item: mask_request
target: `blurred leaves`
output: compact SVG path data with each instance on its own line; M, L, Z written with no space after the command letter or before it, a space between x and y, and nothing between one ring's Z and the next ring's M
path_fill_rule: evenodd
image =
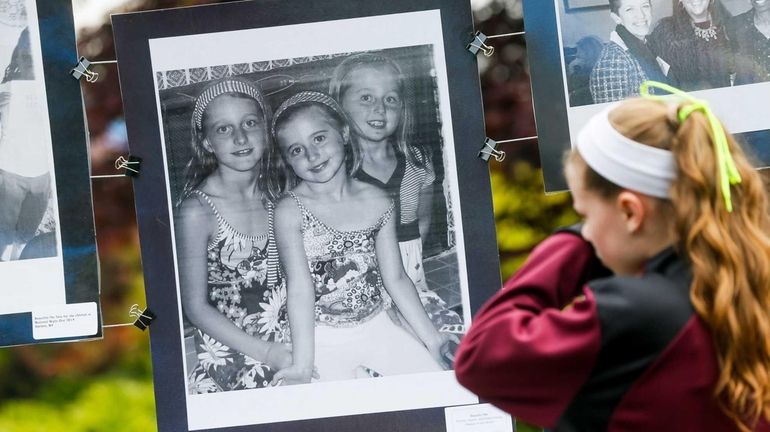
M522 264L534 246L559 227L572 224L578 221L578 217L571 209L570 195L564 192L545 194L541 170L524 161L518 161L513 163L496 167L491 172L495 220L501 259L501 274L505 280Z
M151 381L131 379L117 376L105 376L79 384L84 388L73 398L62 397L66 394L40 394L33 400L15 400L5 403L0 410L0 432L44 432L59 431L82 432L111 431L149 431L156 430L153 389ZM61 380L54 380L52 388Z

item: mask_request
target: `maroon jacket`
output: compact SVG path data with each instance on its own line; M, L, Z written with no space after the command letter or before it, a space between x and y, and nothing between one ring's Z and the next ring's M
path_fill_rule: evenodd
M689 299L690 269L670 248L648 261L643 275L636 277L596 277L604 271L589 244L573 232L560 232L541 243L523 266L498 294L488 301L477 314L457 353L455 369L459 382L482 398L523 420L561 431L673 431L714 432L737 431L735 425L718 407L712 392L718 376L718 364L708 329L695 313ZM765 432L770 428L764 423L755 430Z

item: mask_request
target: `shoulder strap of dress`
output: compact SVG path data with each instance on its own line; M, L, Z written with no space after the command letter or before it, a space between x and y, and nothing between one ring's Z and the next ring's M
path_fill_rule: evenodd
M307 212L307 210L302 203L298 196L292 191L288 191L287 194L291 196L295 201L298 207L303 213Z
M274 230L274 220L275 208L272 202L268 202L267 208L268 212L268 232L267 255L267 277L268 287L275 287L278 282L278 276L280 269L280 263L277 248Z
M388 209L381 215L375 227L378 229L384 226L389 220L392 216L394 212L395 206L395 202L394 200L390 200L390 205Z
M197 189L193 189L192 192L203 198L207 202L211 209L217 220L217 227L215 236L210 241L207 247L209 250L215 246L221 239L228 235L228 232L232 230L227 222L219 212L209 196L203 192Z
M193 189L192 192L198 195L203 198L210 207L215 216L220 224L224 222L223 218L210 198L207 194L197 189Z

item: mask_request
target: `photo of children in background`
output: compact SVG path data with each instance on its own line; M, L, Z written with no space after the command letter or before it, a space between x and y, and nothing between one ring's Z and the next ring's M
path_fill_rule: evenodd
M44 96L40 91L42 80L42 71L35 72L32 57L32 49L24 2L19 0L0 2L0 40L0 70L2 74L0 85L0 204L0 261L11 261L36 258L52 257L57 255L57 225L53 201L51 167L51 144L47 128L39 126L47 124L47 109Z
M566 12L562 0L554 0L559 6L563 57L570 106L574 107L616 101L638 94L639 85L645 78L675 85L687 90L704 90L770 81L770 7L767 2L758 0L607 0L608 9L572 9ZM604 44L601 56L592 63L592 57L586 55L585 44L591 38L596 38ZM590 97L586 97L584 80L580 79L590 67Z
M452 187L445 175L449 162L442 146L441 118L431 44L362 53L349 53L163 71L156 74L162 119L170 197L173 203L186 365L190 393L215 392L301 383L440 371L450 367L455 346L464 329L459 268L448 190ZM324 132L309 137L308 128ZM271 120L275 123L274 137L269 132ZM336 174L331 180L324 177L330 170Z
M280 171L290 180L291 190L278 204L276 232L281 260L287 279L289 322L292 330L293 366L276 374L290 383L310 383L315 364L320 381L351 379L359 377L440 371L449 349L449 337L433 327L402 264L397 240L395 206L387 190L350 177L352 168L360 163L351 147L351 129L340 105L329 96L318 92L301 92L289 98L277 109L273 122L273 135L281 156ZM418 336L417 340L387 316L383 296L386 292ZM373 120L379 125L385 124L384 120ZM389 103L397 103L393 96Z
M190 392L201 393L263 387L270 386L275 372L291 365L291 352L286 344L285 287L278 280L279 266L272 229L274 215L272 202L281 192L268 181L266 173L271 147L269 133L269 110L259 89L247 80L228 78L209 84L196 99L191 119L192 157L187 166L188 179L176 212L176 223L181 299L186 317L195 328L193 332L198 363L190 373Z

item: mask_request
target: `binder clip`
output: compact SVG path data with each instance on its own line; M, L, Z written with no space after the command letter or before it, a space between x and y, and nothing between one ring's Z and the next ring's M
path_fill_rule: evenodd
M99 74L88 69L91 64L91 62L84 57L80 57L77 65L72 69L70 73L76 80L80 80L84 75L87 82L92 83L97 81Z
M466 47L466 49L475 55L481 50L484 56L488 57L492 56L494 52L494 48L490 46L485 43L488 37L483 33L479 31L475 31L474 38Z
M498 150L498 142L490 138L486 138L484 145L479 152L478 157L487 162L489 162L490 157L494 157L497 162L502 162L505 158L505 152Z
M136 319L134 320L133 325L143 331L148 327L156 317L154 313L148 309L142 311L137 304L133 304L129 311L129 316Z
M137 177L140 172L141 163L142 159L135 156L129 155L127 159L122 156L118 157L115 162L115 169L118 170L125 169L125 175L131 177Z

